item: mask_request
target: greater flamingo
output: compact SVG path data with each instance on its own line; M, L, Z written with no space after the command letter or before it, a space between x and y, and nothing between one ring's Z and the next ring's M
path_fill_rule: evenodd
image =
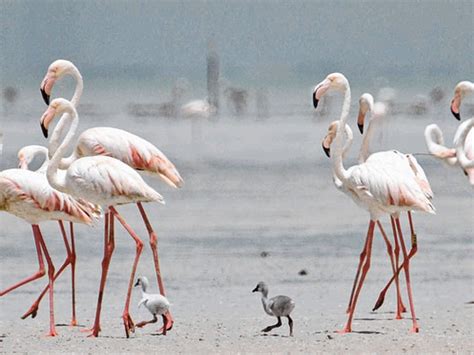
M352 321L358 297L370 266L372 243L375 225L383 214L393 215L403 210L418 210L434 214L434 208L414 178L406 173L404 160L398 159L396 166L391 165L381 166L381 162L377 159L368 158L366 162L354 166L346 170L343 165L342 157L343 153L343 131L347 121L350 107L350 87L346 78L341 73L334 73L327 76L325 80L316 86L313 92L313 104L316 109L319 99L331 89L344 92L344 100L340 119L335 138L335 152L332 157L333 172L344 186L343 191L347 191L350 197L359 205L370 212L370 220L365 245L360 258L363 262L362 271L351 305L348 320L341 333L352 332ZM405 266L405 275L407 279L407 285L413 324L412 331L417 332L419 329L414 311L409 273ZM397 217L397 226L400 242L406 260L407 254ZM403 169L402 164L398 163L403 161Z
M77 197L86 199L99 205L107 206L107 211L105 217L105 236L104 257L102 263L102 272L95 320L91 335L97 337L100 331L100 317L102 301L109 266L115 245L114 238L114 218L117 218L136 243L135 257L129 282L125 306L122 317L124 321L125 333L128 338L130 331L134 331L134 324L129 312L131 291L139 258L143 248L143 243L137 235L113 206L123 204L136 203L141 207L141 202L155 202L164 203L162 196L144 182L141 176L131 167L119 160L106 156L83 157L75 160L63 174L58 174L58 169L61 159L67 150L74 145L74 137L79 121L77 112L70 101L63 99L55 99L51 103L41 119L41 129L47 134L50 123L57 115L67 113L66 118L69 129L64 139L52 156L47 169L47 177L49 182L53 187Z
M58 222L65 246L67 254L66 259L54 276L55 281L68 265L71 265L72 302L72 318L70 324L72 326L76 326L77 324L75 301L75 272L76 258L73 222L69 222L70 228L69 227L70 233L71 244L69 244L63 223L60 219ZM43 163L35 172L45 175L49 160L48 155L48 150L46 147L37 145L30 145L22 148L18 151L19 169L29 169L29 164L34 160L37 155L43 158ZM49 288L49 283L43 290L28 312L21 317L24 319L31 314L33 318L36 316L39 306L39 304Z
M454 148L447 148L444 143L443 133L439 127L435 124L431 124L426 127L424 133L427 146L430 153L450 166L460 166L468 177L471 185L474 186L474 140L473 117L460 124L455 134L453 142ZM462 100L465 96L474 93L474 83L467 81L462 81L456 85L454 95L450 107L452 113L457 120L461 120L460 111Z
M172 187L176 188L183 187L184 181L171 161L155 146L142 138L123 130L109 127L95 127L85 131L79 136L77 143L71 156L62 159L59 166L62 169L68 168L72 162L81 157L103 155L118 159L136 170L143 172L154 177L158 177ZM50 103L50 96L55 82L66 75L71 75L76 81L76 87L71 102L76 109L83 91L83 79L78 69L72 62L60 59L53 62L49 67L46 75L42 82L40 90L46 104ZM157 246L158 238L140 201L136 203L149 234L149 241L153 255L156 277L161 295L166 295L160 269ZM67 112L61 119L52 134L50 141L50 154L56 150L59 144L67 118ZM170 312L167 316L167 330L171 329L174 322Z
M95 206L87 202L76 200L69 195L58 191L52 188L43 174L22 169L9 169L0 172L0 210L8 212L30 223L32 227L37 255L39 266L39 270L34 274L0 292L0 297L25 284L40 278L45 275L45 270L43 258L43 253L48 265L50 317L50 328L48 336L57 336L54 320L54 290L55 268L48 251L39 227L40 222L52 220L63 220L78 223L92 224L100 215L100 210ZM64 229L62 227L63 239L67 241Z

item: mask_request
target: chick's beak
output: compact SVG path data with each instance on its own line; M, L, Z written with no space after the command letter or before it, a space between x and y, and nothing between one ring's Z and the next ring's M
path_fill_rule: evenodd
M256 286L252 291L252 293L257 292L258 292L258 286Z

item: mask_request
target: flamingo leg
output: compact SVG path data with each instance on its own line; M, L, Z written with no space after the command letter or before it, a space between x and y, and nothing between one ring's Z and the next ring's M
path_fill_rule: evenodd
M400 249L399 242L397 236L397 232L394 219L391 215L390 219L391 219L392 230L394 238L395 247L394 251L395 255L395 264L398 271L399 265L399 259ZM398 304L397 302L397 314L396 319L400 319L403 317L398 318L399 309L402 312L406 312L406 307L402 304ZM399 281L398 272L395 276L395 282L397 286L398 290L399 288ZM400 300L401 302L401 297Z
M62 221L58 221L58 222L63 239L66 249L67 255L66 259L58 270L54 276L54 282L70 263L72 266L72 260L75 259L75 250L73 245L72 251L69 245L65 229ZM49 282L42 291L38 297L29 309L21 318L25 319L31 315L34 319L36 316L38 311L39 305L41 301L49 289ZM74 278L73 281L73 295L72 293L73 301L73 320L75 320L74 287ZM71 238L73 242L73 237L71 237Z
M71 249L70 259L71 267L71 280L72 302L72 317L70 325L73 326L77 326L76 309L76 304L75 281L75 277L76 255L75 248L74 229L73 224L74 223L70 222L70 227Z
M111 212L118 220L127 231L134 240L136 244L136 249L135 258L131 272L124 311L122 317L123 318L126 336L128 339L130 332L135 332L135 326L133 321L129 313L129 309L131 298L131 294L134 283L136 270L141 253L143 249L143 243L136 233L133 230L126 222L124 219L117 211L114 207L110 207Z
M416 317L415 312L411 285L409 267L409 260L408 255L403 238L403 236L399 219L400 218L396 218L396 224L400 241L404 258L408 262L404 263L404 269L407 286L408 295L409 299L411 315L412 315L413 326L410 332L415 332L415 333L419 332L419 328Z
M394 274L385 287L380 293L378 298L374 306L373 311L374 311L381 307L383 304L386 292L387 292L392 282L397 278L400 271L404 268L405 264L409 263L410 259L416 254L417 250L417 236L414 231L413 224L410 211L408 213L408 217L410 224L411 233L412 233L411 237L411 241L412 247L408 255L408 259L403 261L402 265L397 268L397 272ZM397 238L397 233L395 228L395 224L393 224L394 232L394 237Z
M50 330L47 336L56 336L57 334L55 329L54 314L54 274L55 270L54 265L48 251L42 235L38 225L33 225L34 234L36 233L48 265L49 290L50 315Z
M99 332L101 331L100 324L100 316L103 297L108 270L113 252L115 247L114 236L114 225L113 214L108 211L105 215L104 240L104 256L102 262L102 272L99 291L95 319L93 327L92 327L90 336L98 337Z
M337 333L347 333L352 331L351 327L354 313L359 295L363 285L363 283L368 272L370 267L371 257L371 253L373 237L374 233L375 221L370 219L367 235L366 252L366 256L364 264L362 268L362 272L354 297L349 315L348 320L344 328Z
M390 257L393 274L394 275L398 274L397 273L397 268L395 265L393 253L391 244L380 222L378 220L377 223L387 247L387 253L388 253ZM397 275L395 280L396 282L397 304L396 319L402 319L402 318L401 314L402 310L401 306L403 305L401 297L400 288L398 280L398 279Z
M136 324L136 327L141 328L148 324L155 323L159 320L158 319L155 314L154 316L153 314L153 319L148 321L143 321Z
M164 284L162 280L158 254L158 248L157 243L158 239L156 234L153 229L141 202L137 203L138 208L146 226L147 230L149 234L149 239L150 245L153 255L156 275L159 288L161 295L166 296L165 291ZM166 325L166 330L171 330L174 323L174 319L169 311L164 315L167 320L164 325L165 328ZM164 328L159 331L161 331L164 333Z
M347 309L346 308L346 313L350 313L354 295L359 278L362 266L365 260L367 248L367 245L368 239L365 240L364 246L359 258L359 262L355 278L354 279L352 288L350 298Z
M12 291L17 288L44 276L46 272L45 271L43 256L41 249L40 241L35 229L34 225L32 225L33 229L33 233L37 255L39 267L38 271L34 274L0 292L0 297Z

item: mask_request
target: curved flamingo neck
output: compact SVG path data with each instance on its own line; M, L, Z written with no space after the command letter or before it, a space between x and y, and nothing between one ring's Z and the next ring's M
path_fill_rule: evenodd
M456 156L461 167L465 169L469 169L474 168L474 160L470 160L466 155L465 148L465 142L468 135L474 128L474 117L463 122L459 127L455 135L455 140L454 140L456 152Z
M429 152L433 155L444 160L447 164L452 166L457 163L457 159L452 157L447 158L443 158L439 156L449 150L444 144L444 139L443 134L440 128L436 124L432 124L427 126L425 130L425 139Z
M56 189L61 191L66 192L66 183L65 174L58 174L58 170L61 160L65 153L67 151L73 147L74 143L74 139L78 124L79 120L77 113L74 107L71 105L65 108L67 115L63 115L68 121L71 120L68 131L64 139L57 149L54 153L48 165L47 172L47 178L51 186ZM55 130L59 129L57 126Z
M57 150L67 122L71 122L68 118L68 114L67 112L63 114L51 136L49 147L50 157ZM75 90L73 96L70 101L74 108L77 108L78 105L83 92L84 85L82 76L77 68L73 65L65 74L70 75L76 80L76 85ZM59 166L63 169L67 169L73 161L75 161L78 157L75 151L68 157L62 159Z
M344 154L343 140L344 132L350 109L351 97L351 93L349 84L347 83L344 89L344 99L341 112L340 121L337 130L335 141L335 148L332 161L333 169L334 173L338 179L342 182L346 181L348 177L347 171L343 165L343 152Z

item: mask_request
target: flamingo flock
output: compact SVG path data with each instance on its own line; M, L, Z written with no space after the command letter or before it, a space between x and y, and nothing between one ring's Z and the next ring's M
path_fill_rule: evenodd
M51 134L48 147L26 146L18 152L19 168L0 171L0 209L16 216L31 224L38 262L38 270L30 276L1 291L2 296L47 274L49 282L22 318L35 317L43 297L49 293L49 336L57 336L54 319L54 282L70 264L72 277L72 314L71 325L77 325L75 305L75 260L74 223L91 225L104 218L104 250L95 319L90 330L90 336L97 337L101 331L101 314L108 273L115 246L115 219L128 232L135 246L134 255L122 316L125 334L127 339L136 327L130 313L131 293L144 244L139 236L118 210L120 205L136 204L147 231L158 285L161 296L165 300L165 289L158 254L157 235L144 208L145 203L165 203L163 197L143 180L141 173L158 178L173 188L182 188L184 181L173 163L153 144L127 131L111 127L93 127L77 135L79 120L78 106L84 87L82 75L72 61L56 60L49 67L40 87L43 99L48 106L40 120L41 133L47 138L54 121L58 120ZM312 94L313 107L318 110L319 101L329 92L336 91L344 96L339 120L332 122L322 142L323 151L331 159L332 179L337 189L348 196L369 214L368 228L347 307L348 320L339 333L352 333L352 323L361 291L371 265L372 244L377 227L385 243L393 274L379 295L373 310L382 306L387 291L393 282L396 288L396 319L401 319L406 309L402 299L402 285L399 274L403 269L412 323L411 331L417 333L420 329L415 311L412 280L410 274L410 261L417 251L417 235L415 231L412 212L435 214L432 189L423 169L413 154L392 150L370 153L370 146L376 123L384 119L388 110L383 102L376 102L370 93L360 96L357 123L360 133L364 135L360 149L358 163L346 169L345 158L352 145L353 133L349 123L351 100L351 88L348 80L342 73L331 73L315 87ZM436 125L428 125L424 133L429 153L451 166L459 166L468 177L470 184L474 186L474 117L461 122L455 135L452 148L446 147L441 129ZM60 268L56 271L39 226L43 221L57 220L66 251L66 258ZM456 86L450 109L456 119L461 120L461 106L463 98L474 91L474 84L464 80ZM55 83L66 76L72 76L77 84L71 101L60 97L50 100ZM174 320L167 306L161 312L164 322L162 330L163 335L173 328ZM400 216L406 212L411 235L411 250L405 243ZM36 172L27 169L36 156L43 157L43 164ZM390 220L394 246L385 230L382 222L387 216ZM69 239L64 224L65 220L69 222ZM201 104L201 111L210 111ZM370 118L364 133L368 114Z

